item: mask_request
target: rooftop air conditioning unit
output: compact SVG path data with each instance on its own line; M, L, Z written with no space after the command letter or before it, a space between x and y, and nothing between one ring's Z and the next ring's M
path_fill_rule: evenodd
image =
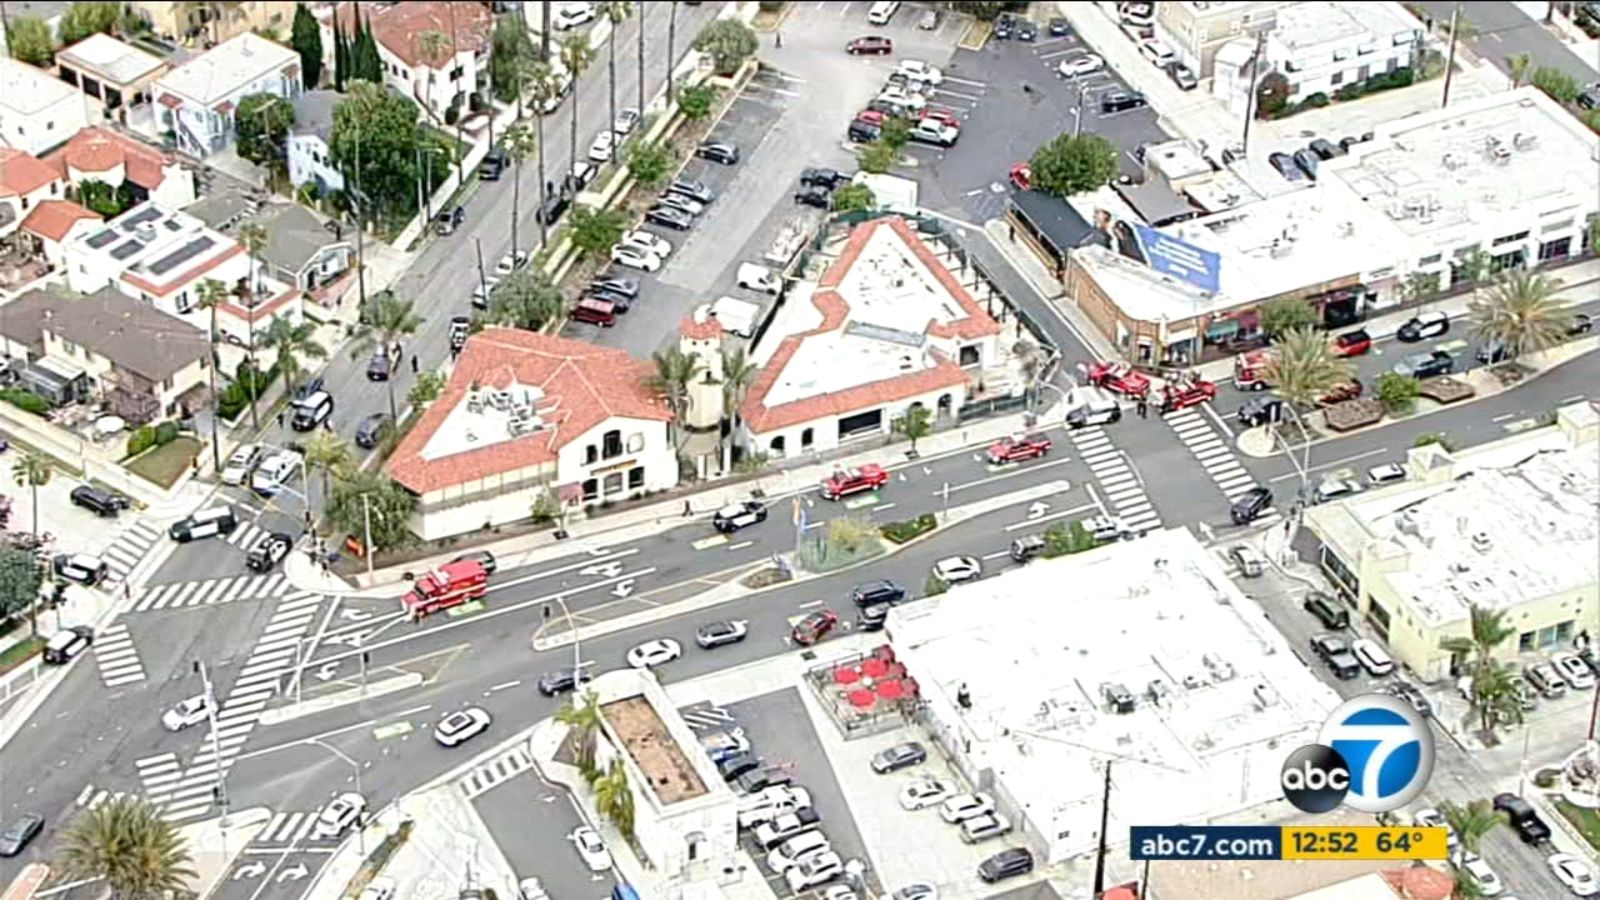
M156 233L155 227L150 223L146 222L136 226L134 232L136 239L143 243L149 243L155 241Z
M1481 553L1487 553L1493 546L1492 539L1488 533L1483 531L1480 531L1473 534L1471 538L1471 542L1474 549Z

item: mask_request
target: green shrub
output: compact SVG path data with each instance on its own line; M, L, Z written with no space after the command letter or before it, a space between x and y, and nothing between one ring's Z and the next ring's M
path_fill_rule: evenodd
M138 427L127 439L127 456L131 458L146 451L157 443L157 430L149 425Z
M50 409L50 403L44 398L27 390L19 389L0 390L0 398L9 403L27 412L42 416L46 415Z
M898 544L902 544L916 537L934 530L937 526L937 518L931 513L925 513L914 519L892 522L881 527L881 532L884 538Z
M1335 97L1341 101L1349 101L1358 99L1364 94L1366 90L1363 84L1357 83L1342 86L1335 91Z
M1042 555L1047 558L1053 558L1085 551L1096 546L1098 542L1081 521L1075 520L1066 525L1058 523L1049 527L1045 533L1046 545Z
M179 431L179 426L177 422L173 421L166 421L159 424L155 429L154 438L156 445L164 445L170 443L177 438Z
M1315 92L1307 97L1302 104L1303 108L1323 108L1329 105L1330 101L1326 93L1320 92Z
M935 574L930 572L925 582L924 589L924 597L932 597L946 593L949 589L950 585Z

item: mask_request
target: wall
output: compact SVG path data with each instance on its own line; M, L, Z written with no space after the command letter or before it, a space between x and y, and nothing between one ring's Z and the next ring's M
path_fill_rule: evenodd
M598 480L596 501L618 500L647 491L664 490L675 486L678 480L677 456L669 442L666 422L613 417L561 447L558 453L558 485L579 484L591 478ZM620 430L623 445L621 454L611 458L598 458L592 465L586 462L587 447L593 446L598 454L603 454L603 439L606 431ZM627 471L636 467L644 468L644 484L638 488L627 487ZM621 475L621 486L614 492L606 491L605 483L608 475ZM630 450L630 440L639 438L639 450Z
M745 443L753 452L768 454L771 458L802 458L809 453L824 453L838 449L841 444L838 432L839 417L830 416L791 426L760 433L747 432ZM850 442L874 435L888 435L892 433L894 420L917 401L931 411L937 411L939 398L947 393L952 396L952 413L966 403L968 391L964 385L932 392L884 407L880 428L875 432L863 432L849 437ZM802 445L803 432L808 428L813 430L813 442L808 448ZM783 438L784 452L774 452L771 446L777 438ZM854 410L850 415L867 412L871 409Z
M292 135L288 139L288 163L290 179L296 187L315 180L320 180L327 190L344 190L344 181L341 173L331 165L331 151L320 136L314 134Z
M105 374L115 368L112 360L88 349L84 346L67 341L48 331L44 333L45 354L60 359L68 360L82 368L93 381L97 390L110 391L110 386L104 383ZM158 397L161 407L160 417L167 417L181 395L198 385L208 382L203 360L197 360L170 377Z
M8 109L0 112L0 144L38 156L65 142L80 130L99 121L100 116L91 103L75 91L66 91L62 97L42 110L26 116L18 115Z
M6 403L0 403L0 427L16 436L19 441L39 450L88 479L95 479L147 505L165 502L186 484L190 476L186 473L168 492L130 473L119 465L112 454L66 430ZM108 446L119 450L124 446L121 440L112 440Z

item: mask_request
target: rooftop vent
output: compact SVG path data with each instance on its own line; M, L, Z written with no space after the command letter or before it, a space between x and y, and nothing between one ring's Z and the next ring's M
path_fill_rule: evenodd
M1471 538L1471 542L1474 549L1481 554L1488 553L1494 545L1488 532L1480 531L1473 534Z
M146 222L142 222L136 226L134 230L135 236L138 240L144 243L149 243L154 241L156 237L156 230L153 224Z

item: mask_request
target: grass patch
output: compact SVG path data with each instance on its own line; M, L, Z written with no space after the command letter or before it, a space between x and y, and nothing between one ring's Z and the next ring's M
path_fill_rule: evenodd
M923 534L933 531L937 526L936 517L930 513L925 513L913 519L891 522L881 527L880 532L884 538L896 544L903 544Z
M850 547L842 547L826 541L816 541L805 544L798 555L801 565L811 573L824 573L838 570L875 557L884 553L886 549L881 541L875 539Z
M405 844L415 825L412 820L407 819L400 824L396 831L386 836L366 859L343 893L346 898L357 898L381 872L393 856Z
M201 441L186 435L181 435L168 443L154 448L124 465L127 469L145 479L164 488L170 488L192 464L202 448Z
M1561 814L1578 829L1593 849L1600 850L1600 813L1595 810L1575 806L1563 800L1557 799L1555 804Z
M19 667L41 653L46 643L45 639L34 634L0 651L0 673L8 672Z

